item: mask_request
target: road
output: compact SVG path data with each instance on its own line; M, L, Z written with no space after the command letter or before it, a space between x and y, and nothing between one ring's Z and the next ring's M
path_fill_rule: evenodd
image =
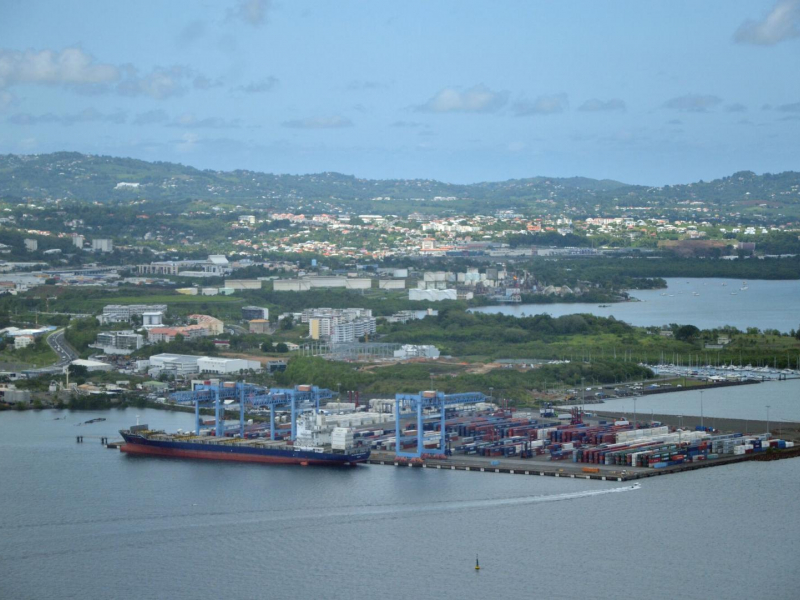
M68 364L79 357L78 353L71 347L64 337L64 329L62 328L48 335L46 339L47 343L51 347L58 357L58 361L49 366L36 369L29 369L24 372L34 375L38 374L55 373L61 373Z
M64 334L65 329L58 329L46 338L48 345L55 351L59 358L58 362L51 366L63 367L73 360L78 359L78 354L65 339Z

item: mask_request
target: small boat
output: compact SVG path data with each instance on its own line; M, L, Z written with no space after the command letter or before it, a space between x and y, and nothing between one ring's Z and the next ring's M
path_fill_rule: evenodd
M476 553L476 560L475 569L476 571L480 570L480 567L478 559L478 555Z

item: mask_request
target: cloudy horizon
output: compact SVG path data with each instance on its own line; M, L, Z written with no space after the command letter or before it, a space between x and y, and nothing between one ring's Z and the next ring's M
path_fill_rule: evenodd
M199 6L189 1L113 6L93 0L77 4L11 0L0 11L0 153L43 153L63 150L175 162L218 170L247 169L277 173L340 172L366 178L435 179L459 184L543 176L581 176L652 185L715 179L737 171L776 172L800 169L800 80L800 0L774 0L649 3L542 2L414 1L399 3L230 1Z

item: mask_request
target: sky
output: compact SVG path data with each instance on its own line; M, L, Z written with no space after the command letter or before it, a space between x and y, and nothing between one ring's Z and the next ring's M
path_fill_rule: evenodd
M462 184L538 176L582 176L653 185L709 180L747 169L758 173L800 170L800 0L497 1L453 0L235 0L215 1L1 0L0 5L0 153L36 154L63 150L173 162L219 170L243 169L294 174L335 171L367 178L429 178Z

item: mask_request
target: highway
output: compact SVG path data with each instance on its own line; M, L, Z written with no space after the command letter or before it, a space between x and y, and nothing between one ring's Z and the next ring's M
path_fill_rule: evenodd
M64 329L62 328L48 335L46 339L47 343L51 347L58 357L57 362L49 366L36 369L26 370L27 373L32 374L61 373L68 364L79 357L77 353L64 338Z

